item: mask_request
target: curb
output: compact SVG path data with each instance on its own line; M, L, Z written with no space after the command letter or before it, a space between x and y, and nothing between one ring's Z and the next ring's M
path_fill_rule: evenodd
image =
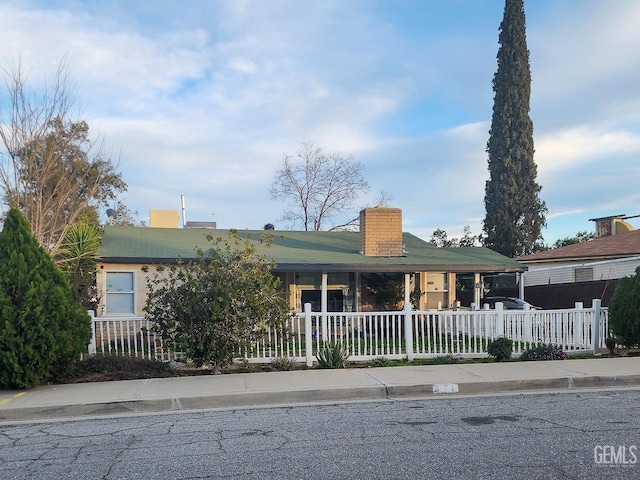
M545 390L572 391L580 389L634 387L640 386L640 375L628 375L624 376L593 376L487 382L473 382L456 384L380 385L370 387L317 389L280 392L263 392L217 395L198 397L177 397L171 398L43 407L11 408L0 409L0 422L7 423L18 421L44 421L77 417L95 417L170 412L274 406L284 406L294 404L310 404L339 402L392 400L406 398L425 398L442 396L526 392Z
M551 379L512 380L506 381L484 382L475 382L455 384L433 384L402 386L387 386L388 398L417 397L439 396L445 394L460 394L465 395L498 393L527 392L539 390L570 390L592 388L614 388L640 386L640 375L630 375L626 376L602 376L568 377Z
M278 392L263 392L215 395L199 397L175 397L171 399L138 400L75 405L0 409L0 422L5 422L29 420L41 421L81 416L95 417L133 414L204 410L209 409L225 409L272 406L284 406L294 404L308 404L334 402L367 401L389 400L385 386L379 386L348 388L335 388Z

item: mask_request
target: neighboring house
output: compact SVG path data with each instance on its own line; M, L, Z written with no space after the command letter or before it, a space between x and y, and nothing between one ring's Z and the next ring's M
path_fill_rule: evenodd
M240 236L250 238L260 253L274 259L276 266L272 272L279 276L290 299L291 308L299 313L310 302L314 311L372 311L380 309L380 296L375 293L381 282L390 282L398 286L405 300L418 288L421 292L418 309L452 308L456 301L456 279L458 275L470 276L475 282L475 299L478 304L481 293L481 276L512 272L520 274L527 269L523 264L482 247L450 248L435 247L411 234L402 232L402 214L400 209L377 207L363 210L360 214L360 232L346 232L275 231L270 230L239 231ZM98 316L142 316L146 295L146 275L141 268L146 265L174 263L178 258L185 260L194 259L196 246L205 250L212 245L204 238L208 232L224 238L230 231L199 228L154 228L153 221L150 227L106 227L99 252L97 282L102 302ZM273 236L273 245L268 248L259 240L266 233ZM402 300L396 306L402 308Z
M590 306L592 299L599 298L607 306L619 279L633 274L640 263L640 230L634 230L624 219L628 217L616 216L593 219L596 223L596 239L534 254L523 256L516 259L528 266L528 270L523 276L523 284L526 301L544 308L570 308L577 302L583 302L585 306Z

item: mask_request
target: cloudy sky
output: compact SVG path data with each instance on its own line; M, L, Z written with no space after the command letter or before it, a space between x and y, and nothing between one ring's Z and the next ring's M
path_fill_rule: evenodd
M79 114L103 140L130 188L121 199L145 221L150 209L180 209L180 195L186 195L187 220L216 221L219 228L260 228L267 222L286 227L279 219L287 205L270 199L269 186L285 154L294 155L302 142L312 142L329 152L341 151L362 162L372 191L358 200L357 207L369 206L382 190L393 196L390 205L403 209L404 229L428 240L435 229L444 228L451 236L460 235L465 224L479 234L484 213L484 186L488 175L485 151L493 101L491 83L496 67L498 29L504 9L503 0L192 0L188 1L150 0L0 0L0 61L6 69L21 57L31 85L41 86L63 56L77 92ZM589 218L617 214L640 215L640 3L636 0L527 0L525 4L532 76L531 111L541 196L549 208L545 243L595 227ZM640 228L639 218L629 222Z

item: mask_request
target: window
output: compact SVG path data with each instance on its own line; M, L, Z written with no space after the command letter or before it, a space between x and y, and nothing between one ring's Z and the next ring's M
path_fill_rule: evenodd
M575 277L575 282L582 282L593 281L593 268L576 268L574 269Z
M126 314L135 315L134 296L134 272L106 272L106 315L117 314Z

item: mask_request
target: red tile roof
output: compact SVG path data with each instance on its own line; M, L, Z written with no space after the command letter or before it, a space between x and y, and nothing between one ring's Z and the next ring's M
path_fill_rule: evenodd
M516 258L517 261L528 263L549 262L580 259L599 259L620 258L634 256L640 256L640 230L635 230L630 232L604 237L586 242L571 245L557 249L549 250Z

